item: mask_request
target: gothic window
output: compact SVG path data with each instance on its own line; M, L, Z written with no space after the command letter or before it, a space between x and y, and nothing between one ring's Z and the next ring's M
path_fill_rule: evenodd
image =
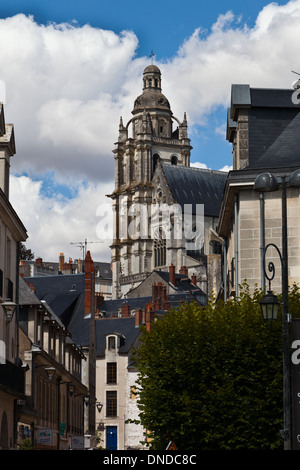
M154 171L158 161L160 160L160 156L158 154L154 154L153 157L153 173Z
M164 236L162 229L160 228L158 233L158 237L154 241L154 263L155 267L165 266L166 264L166 239Z
M171 158L171 164L173 165L177 165L177 159L178 161L177 156L173 155Z

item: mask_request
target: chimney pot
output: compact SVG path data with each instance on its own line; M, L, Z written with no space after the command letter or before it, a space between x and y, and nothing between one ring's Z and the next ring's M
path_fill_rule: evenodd
M122 318L125 317L129 317L130 315L130 307L127 301L123 303L121 307L121 314Z
M173 284L174 286L175 284L175 267L171 262L171 265L169 267L169 282Z

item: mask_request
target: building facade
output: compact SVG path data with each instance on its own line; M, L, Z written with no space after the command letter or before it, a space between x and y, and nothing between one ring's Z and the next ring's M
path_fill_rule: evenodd
M299 188L292 184L291 175L300 168L299 126L300 120L300 106L293 101L294 90L252 88L248 85L232 85L231 107L228 113L227 130L227 139L232 143L233 159L233 170L229 173L221 206L218 233L224 240L224 274L225 296L239 295L239 287L245 280L252 290L256 287L265 288L263 260L264 247L273 242L282 253L282 181L285 181L286 188L287 210L289 285L300 282L300 250L299 246L300 224L300 207ZM276 249L269 247L266 253L266 268L269 261L274 262L276 274L272 282L272 290L281 293L281 261ZM278 187L275 192L254 191L254 184L257 176L266 172L274 176Z
M17 401L24 398L25 371L20 360L18 321L18 284L19 280L18 269L19 244L27 239L27 233L25 228L9 201L9 183L10 161L15 152L14 128L12 124L6 124L4 116L4 106L0 103L0 449L14 449L16 444L16 415L15 410ZM11 317L8 310L4 307L7 301L12 302L15 306Z
M29 439L34 449L51 450L66 450L73 447L83 449L85 429L84 415L85 411L84 398L88 393L88 387L83 383L85 356L81 348L73 342L68 331L65 326L46 302L37 298L33 289L20 278L20 314L19 318L20 330L20 356L23 364L26 368L25 385L25 398L17 401L17 446L22 446L25 438Z
M203 267L203 256L214 252L210 243L210 230L216 230L219 208L226 177L226 173L190 168L191 145L187 130L187 121L185 113L182 121L173 115L169 101L162 93L161 80L161 72L157 66L151 65L145 68L143 75L143 93L135 100L130 121L124 126L122 118L119 127L119 136L114 148L115 168L115 188L111 196L114 215L114 239L112 245L113 299L125 297L130 290L135 288L155 269L167 270L172 262L179 270L183 265L196 273L199 282L205 282L206 271Z

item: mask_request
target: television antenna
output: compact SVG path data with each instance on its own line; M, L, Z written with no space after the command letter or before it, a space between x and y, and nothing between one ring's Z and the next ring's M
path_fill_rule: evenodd
M81 250L82 248L83 254L83 260L84 262L85 258L87 251L87 244L96 243L103 243L103 241L87 241L87 239L83 240L85 241L74 242L70 242L70 244L77 245Z

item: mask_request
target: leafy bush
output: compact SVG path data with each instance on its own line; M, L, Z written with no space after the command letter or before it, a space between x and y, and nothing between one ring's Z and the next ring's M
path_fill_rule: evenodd
M150 333L142 328L140 345L133 353L139 372L137 387L140 413L140 422L147 431L151 449L164 450L170 439L175 442L179 450L266 449L282 449L283 443L279 431L283 427L282 354L282 328L281 317L271 325L263 322L259 303L262 294L258 289L251 295L245 282L238 301L216 302L213 298L205 309L195 303L183 305L179 308L168 313L154 323ZM293 286L289 293L290 312L298 317L300 312L300 294L297 286Z

